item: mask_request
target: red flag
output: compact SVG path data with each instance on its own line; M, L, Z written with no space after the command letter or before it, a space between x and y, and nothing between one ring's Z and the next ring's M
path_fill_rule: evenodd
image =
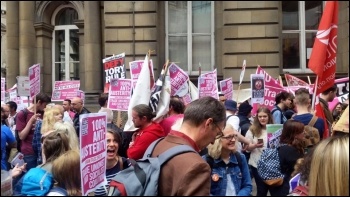
M317 76L318 78L316 94L317 95L330 87L334 84L335 73L336 69L336 51L337 47L338 17L338 1L327 1L320 23L319 27L313 47L308 66Z

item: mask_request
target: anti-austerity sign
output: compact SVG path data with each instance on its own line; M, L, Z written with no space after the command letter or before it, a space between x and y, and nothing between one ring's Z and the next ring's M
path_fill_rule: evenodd
M111 81L109 93L108 97L108 101L107 108L112 109L110 110L128 111L128 107L130 102L131 96L132 84L131 79L112 79Z
M125 53L121 53L121 54L103 59L103 64L105 76L105 82L104 93L106 93L108 92L111 79L119 78L120 79L124 79L126 78L125 65Z
M101 113L96 113L84 114L80 115L79 119L80 129L80 163L82 191L82 195L85 196L89 193L94 191L97 188L107 184L107 181L105 176L106 168L106 161L107 151L106 140L107 120L107 116L105 112Z
M32 98L38 94L40 93L40 64L36 64L32 66L28 69L29 73L28 76L29 74L30 88L30 97Z
M75 97L76 97L77 91L80 87L80 80L75 80L77 81L55 81L54 86L54 88L52 94L52 101L62 101L66 99L71 99Z
M18 96L30 96L30 81L28 76L18 76L16 77L17 81L17 92Z
M263 74L251 74L251 88L252 92L251 101L253 103L258 103L263 104L264 100L265 89L264 76Z
M184 95L182 92L183 89L185 89L185 94L188 93L188 88L187 82L189 79L189 77L187 73L185 72L178 66L174 63L172 63L169 67L170 78L171 88L171 96L178 95ZM183 88L183 87L187 87L187 88Z
M218 99L218 94L217 75L217 70L215 69L216 70L203 74L199 77L204 79L204 81L198 80L202 82L199 83L201 84L199 85L198 84L199 94L199 98L203 97L204 96L211 96L214 98ZM203 86L201 88L200 85ZM210 94L209 92L210 90ZM209 80L210 79L212 80Z
M137 80L138 80L139 76L140 73L144 62L144 60L137 60L135 61L129 62L130 70L131 79L132 81L133 89L135 89ZM151 60L149 61L150 79L150 89L154 88L153 87L155 82L154 81L153 65L153 61Z

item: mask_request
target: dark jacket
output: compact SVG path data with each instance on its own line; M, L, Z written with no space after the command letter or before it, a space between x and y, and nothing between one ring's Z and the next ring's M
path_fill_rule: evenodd
M84 107L83 107L82 111L79 113L77 112L74 117L73 122L74 127L76 131L78 138L80 137L80 130L79 117L81 114L85 114L92 113L89 110Z

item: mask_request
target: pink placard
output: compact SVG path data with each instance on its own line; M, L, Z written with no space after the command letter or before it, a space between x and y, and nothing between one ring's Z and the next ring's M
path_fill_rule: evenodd
M110 110L128 111L128 107L130 102L131 96L132 85L132 81L129 79L114 79L111 81L110 88L108 97L108 101L107 108L112 109Z
M29 73L30 89L30 97L32 98L38 94L40 93L40 64L35 64L29 68Z
M169 71L171 87L171 96L177 95L180 90L182 90L183 86L186 85L186 84L189 79L189 77L187 73L183 71L180 67L173 63L169 66Z
M84 91L80 90L77 90L76 92L76 96L82 99L84 105L85 98L85 94Z
M77 96L77 91L79 90L80 86L80 81L76 80L77 81L55 81L53 93L52 91L52 101L62 101L66 99L71 99Z
M206 96L210 96L217 99L218 95L217 94L217 89L216 87L216 92L214 88L213 88L216 81L216 79L208 77L199 77L198 83L199 83L198 87L199 91L199 98L205 97Z
M105 176L106 168L106 161L107 151L106 140L107 122L106 113L91 113L89 114L84 114L80 115L79 119L80 127L80 163L82 191L82 195L85 196L89 193L95 191L95 189L108 183Z
M141 71L142 66L144 62L144 60L137 60L135 61L129 62L131 78L132 81L133 89L135 89L136 83L138 79L139 75ZM154 85L155 81L154 83L153 63L153 61L151 60L149 61L150 77L150 89L152 89Z
M229 78L225 79L219 82L220 86L220 90L222 94L224 94L226 99L232 99L233 95L233 87L232 78Z

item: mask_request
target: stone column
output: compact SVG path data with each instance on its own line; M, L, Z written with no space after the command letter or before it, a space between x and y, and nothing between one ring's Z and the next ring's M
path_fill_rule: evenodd
M85 86L84 86L85 82L85 71L84 50L85 52L84 45L84 21L82 20L78 20L74 22L76 23L75 24L79 29L78 33L79 37L79 77L82 89L84 87L84 89L82 90L85 90Z
M50 24L45 23L43 22L39 22L41 23L36 23L34 26L36 34L37 48L37 62L35 63L40 63L41 67L41 79L42 91L51 95L53 87L52 84L52 66L53 62L52 57L52 35L54 28L55 27Z
M34 64L37 63L35 58L36 40L34 26L34 17L35 1L20 1L19 4L19 36L20 34L19 41L19 57L20 75L23 76L27 76L28 74L28 68Z
M101 48L101 36L100 3L97 1L85 1L84 6L84 23L85 21L84 28L84 47L85 53L84 51L85 80L85 84L82 84L84 89L85 93L102 93L102 87L101 82L102 84L101 73L102 69Z
M16 85L16 78L19 74L19 2L17 1L7 1L6 4L7 13L6 28L7 29L6 36L7 42L6 46L7 54L6 58L7 66L7 72L6 76L7 88L11 88L15 83Z

